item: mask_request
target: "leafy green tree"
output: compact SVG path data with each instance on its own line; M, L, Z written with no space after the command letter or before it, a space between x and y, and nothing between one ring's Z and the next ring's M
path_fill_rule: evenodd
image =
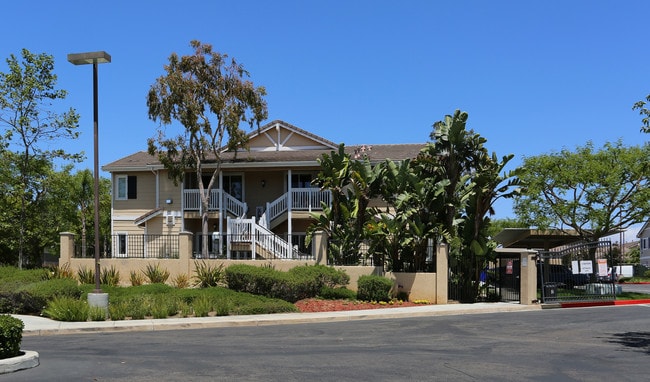
M487 140L472 130L466 130L468 113L456 110L454 114L445 116L444 120L435 123L431 137L432 141L423 151L422 158L418 158L423 164L420 174L427 174L447 182L444 191L444 207L437 210L437 217L450 237L450 265L455 268L456 276L460 285L461 299L465 301L475 301L479 292L480 273L493 257L494 242L490 240L488 232L490 216L494 214L493 205L499 198L511 198L521 191L517 170L505 173L505 168L514 155L507 155L498 160L495 154L489 155L485 144Z
M642 125L640 130L646 133L650 133L650 110L646 106L647 102L650 102L650 95L647 95L645 100L641 100L637 102L633 105L633 110L638 110L640 115L642 116Z
M521 178L527 186L527 192L515 199L514 210L520 220L531 226L535 226L541 229L552 227L572 229L585 241L595 241L646 219L650 212L650 175L648 160L650 156L650 145L626 147L619 141L615 143L607 143L600 149L595 149L591 141L573 151L567 149L554 153L525 158Z
M266 92L263 87L256 87L247 78L249 74L244 67L233 59L229 60L227 55L212 51L212 46L195 40L189 43L194 50L193 54L180 57L175 53L171 54L163 76L159 77L149 90L147 101L149 118L161 124L157 136L148 140L148 152L156 156L169 172L171 177L177 181L182 179L187 169L194 169L198 182L201 199L202 231L205 236L208 232L208 212L210 193L214 186L221 168L221 153L224 147L232 151L245 146L246 134L240 127L240 123L247 123L251 128L267 118L267 105L264 99ZM184 128L178 135L168 137L164 126L171 125L173 121L179 122ZM202 181L204 172L212 174L207 186ZM207 241L203 240L202 252L207 256Z
M345 147L342 143L336 152L333 151L329 154L323 154L319 161L321 169L314 183L324 189L330 190L332 197L332 207L325 206L322 214L314 215L316 222L310 228L308 234L308 243L315 230L320 229L326 231L330 238L330 247L328 252L331 263L344 265L357 264L360 260L360 244L365 239L364 230L365 224L374 213L374 209L369 208L370 200L377 195L380 176L380 171L377 166L373 166L365 154L356 159L350 154L345 152Z
M24 254L27 243L29 209L37 205L46 193L43 183L51 167L47 165L56 159L71 160L75 161L81 159L81 154L69 153L60 148L51 150L43 147L52 147L52 141L63 139L76 139L79 134L77 130L79 118L78 114L72 109L60 114L49 109L55 101L64 99L67 94L65 90L56 89L57 76L53 73L54 67L53 57L44 53L34 54L24 48L21 53L22 62L13 54L6 60L10 71L6 73L0 72L0 123L5 129L2 139L3 146L6 150L13 151L16 155L6 155L4 160L11 160L16 168L17 181L12 183L12 194L16 198L19 213L15 221L18 225L18 266L22 267Z

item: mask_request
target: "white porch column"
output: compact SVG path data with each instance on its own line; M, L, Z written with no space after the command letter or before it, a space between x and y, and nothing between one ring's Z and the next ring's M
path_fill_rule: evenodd
M292 226L292 203L293 199L292 190L292 171L290 168L288 171L288 187L287 216L288 220L287 221L288 232L287 237L287 241L290 247L292 246L292 231L293 233Z
M223 224L224 200L224 194L222 189L223 185L223 173L221 170L219 173L219 183L218 187L219 193L219 233L218 231L219 237L219 245L218 254L221 255L223 246L221 242L223 237L224 230L223 229ZM230 255L229 244L227 252L228 254L228 259L230 259Z

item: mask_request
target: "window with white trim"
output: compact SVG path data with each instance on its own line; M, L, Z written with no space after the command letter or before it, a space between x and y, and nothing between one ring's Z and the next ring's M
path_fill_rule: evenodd
M115 178L115 199L118 200L137 199L137 176L117 175Z

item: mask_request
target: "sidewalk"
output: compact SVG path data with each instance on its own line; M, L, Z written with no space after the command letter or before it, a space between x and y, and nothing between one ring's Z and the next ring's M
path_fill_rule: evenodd
M54 335L106 332L146 331L209 328L274 325L322 322L401 318L431 316L475 314L502 312L529 311L542 309L541 305L525 305L506 303L477 303L470 304L425 305L424 306L329 312L307 313L287 313L256 315L211 317L179 318L108 321L76 322L61 322L38 316L12 315L24 322L23 336Z

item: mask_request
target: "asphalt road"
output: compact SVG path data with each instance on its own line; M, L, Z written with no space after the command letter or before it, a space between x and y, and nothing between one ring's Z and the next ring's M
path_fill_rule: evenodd
M554 309L527 312L486 314L270 326L169 331L24 337L22 349L39 351L41 366L1 376L0 381L609 381L646 381L650 372L650 304L613 307Z

